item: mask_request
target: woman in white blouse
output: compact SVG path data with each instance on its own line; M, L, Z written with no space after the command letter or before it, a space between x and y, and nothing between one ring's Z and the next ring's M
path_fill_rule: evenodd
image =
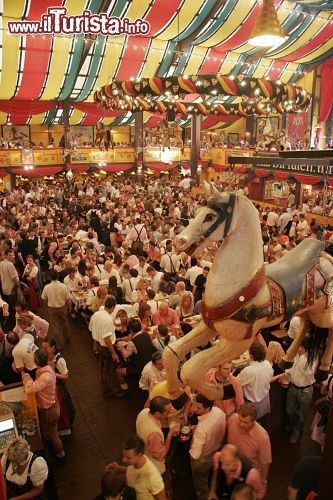
M37 498L42 492L44 488L44 484L48 476L48 467L46 461L41 457L34 454L30 451L30 447L27 441L20 437L12 440L9 444L1 460L3 472L5 479L7 498L21 498L22 495L29 493L29 498Z
M39 308L38 287L37 275L38 273L38 268L34 261L32 255L27 255L26 259L27 263L25 267L24 272L22 276L22 280L26 283L29 289L29 294L27 294L27 299L29 308L32 312L36 312Z

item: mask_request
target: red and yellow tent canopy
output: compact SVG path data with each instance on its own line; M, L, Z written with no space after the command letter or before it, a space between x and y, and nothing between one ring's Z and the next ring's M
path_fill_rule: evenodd
M62 123L63 101L71 101L70 124L92 124L104 117L104 122L115 125L128 123L134 118L129 111L103 111L93 103L94 92L99 88L116 80L187 75L225 74L234 77L241 75L250 78L266 78L294 84L306 73L333 56L333 1L302 1L274 0L281 26L287 38L278 48L266 49L251 46L248 41L262 2L255 0L143 0L124 0L116 2L109 0L4 0L2 4L0 53L1 61L0 100L0 123L31 124L43 124ZM109 17L122 22L135 23L138 19L150 24L149 33L137 34L115 34L58 32L46 33L14 34L9 32L8 22L40 22L51 7L66 9L66 16L82 16L82 12L89 10L86 16L97 16L104 13Z

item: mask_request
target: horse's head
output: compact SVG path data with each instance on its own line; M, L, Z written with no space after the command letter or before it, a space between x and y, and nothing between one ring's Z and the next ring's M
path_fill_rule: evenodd
M199 210L195 218L179 235L175 237L175 245L180 251L184 251L188 254L200 253L207 244L206 240L217 241L223 240L229 233L231 226L235 205L237 195L233 193L221 193L212 185L205 183L205 189L210 195L206 205Z

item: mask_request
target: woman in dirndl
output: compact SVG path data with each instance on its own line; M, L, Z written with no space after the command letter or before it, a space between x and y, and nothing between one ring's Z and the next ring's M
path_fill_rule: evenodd
M18 498L48 498L43 494L44 486L48 476L48 467L44 458L31 453L29 444L24 438L18 437L10 441L1 460L2 469L4 476L6 488L6 493L8 500Z
M29 309L33 312L37 312L39 308L38 285L37 279L38 269L37 265L35 263L32 255L27 255L26 260L27 264L25 267L22 277L23 282L28 286L29 292L26 296L26 299L28 303Z
M55 369L57 383L56 385L57 393L60 409L60 416L57 425L59 436L66 436L71 434L76 412L72 400L71 396L66 383L69 377L69 373L65 359L61 355L57 347L55 339L51 338L50 339L42 342L42 348L48 352L49 358L49 364Z

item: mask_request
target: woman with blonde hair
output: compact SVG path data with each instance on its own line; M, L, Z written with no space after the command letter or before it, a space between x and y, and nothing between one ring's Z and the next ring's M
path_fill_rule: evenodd
M48 467L46 461L41 457L34 454L30 451L30 447L28 443L25 439L19 437L12 440L9 444L1 460L2 469L5 479L7 499L22 498L37 498L43 491L45 482L48 476Z
M194 305L193 302L193 298L192 294L188 293L184 293L181 298L181 302L179 306L176 307L176 311L181 321L182 321L186 318L191 317L193 314Z
M194 305L193 300L193 295L190 293L184 293L181 298L181 302L179 306L176 307L176 311L180 319L181 330L185 334L189 333L192 329L192 326L187 322L189 317L193 316Z
M115 327L115 333L117 340L121 340L126 341L130 340L130 336L129 325L128 327L129 320L128 315L125 309L119 309L116 313L114 321Z
M268 346L266 354L266 358L272 365L274 372L275 375L279 374L281 371L279 367L278 366L280 362L285 354L285 352L280 343L276 341L270 341L268 345Z
M136 290L133 290L131 300L132 304L137 303L141 304L142 302L146 302L148 299L147 289L149 285L149 283L147 279L140 279L137 284Z

